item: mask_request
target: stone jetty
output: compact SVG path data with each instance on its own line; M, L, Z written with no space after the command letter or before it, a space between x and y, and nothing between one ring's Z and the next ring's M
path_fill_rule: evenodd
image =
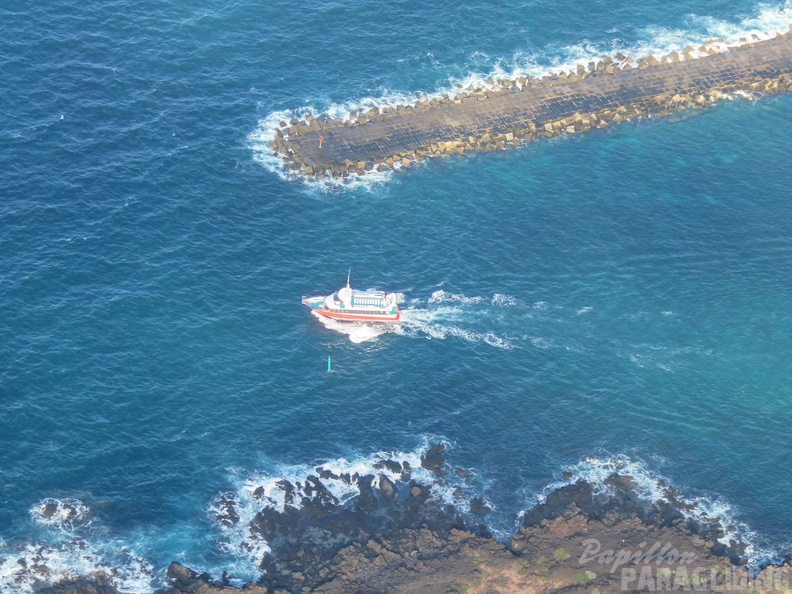
M738 45L725 48L720 39L658 58L649 56L637 60L620 54L595 62L578 65L576 69L538 78L522 77L512 80L490 80L483 88L467 88L457 85L457 94L430 99L424 98L411 105L374 107L350 113L346 119L306 116L280 122L268 147L283 159L283 166L294 174L317 178L340 178L405 168L430 157L505 150L525 142L567 134L576 134L626 121L665 116L680 110L709 107L726 97L755 97L792 90L792 24L787 32L767 40L741 38Z

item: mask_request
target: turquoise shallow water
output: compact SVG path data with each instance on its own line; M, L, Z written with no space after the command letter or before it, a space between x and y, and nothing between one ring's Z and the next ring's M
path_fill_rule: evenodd
M665 476L690 499L702 497L710 509L744 525L759 557L790 550L790 444L792 209L788 194L792 97L725 103L693 117L632 124L576 138L534 144L513 152L434 162L375 185L326 190L282 179L256 148L266 122L292 109L342 109L368 97L389 98L442 89L473 76L542 68L620 49L635 54L792 22L789 6L746 2L713 4L704 15L696 3L468 3L326 3L310 10L289 3L215 2L185 8L143 1L87 4L62 0L39 9L15 1L1 8L0 181L0 536L0 581L28 545L50 543L51 566L76 571L89 560L124 565L129 592L161 583L163 568L174 558L205 569L255 576L254 564L207 517L212 497L255 476L298 473L319 460L359 461L379 450L416 451L435 438L449 441L451 464L474 469L477 487L495 507L492 528L506 536L520 512L568 466L585 475L593 465L610 463L648 477ZM382 335L324 327L299 305L299 296L338 289L352 265L354 285L404 292L405 325ZM43 522L34 510L48 498L79 501L92 511L89 527ZM63 544L74 533L91 543L85 553Z

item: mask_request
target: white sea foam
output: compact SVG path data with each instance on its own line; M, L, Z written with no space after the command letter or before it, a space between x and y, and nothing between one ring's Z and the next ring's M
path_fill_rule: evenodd
M345 187L370 189L390 179L393 172L372 172L362 176L352 175L344 181L327 177L317 180L294 175L283 168L281 156L275 156L267 144L275 138L275 131L280 121L324 114L330 117L349 120L351 112L385 106L414 105L419 102L458 94L461 89L492 89L502 80L514 80L521 77L540 78L554 73L574 71L578 65L611 57L620 52L635 59L651 55L658 59L673 52L680 54L686 47L692 47L691 57L701 57L711 50L724 53L748 41L764 40L788 31L792 18L792 1L788 0L780 5L759 4L756 14L739 20L716 19L705 15L688 15L684 30L649 26L642 30L638 39L628 42L617 37L607 42L594 43L588 42L562 47L549 47L530 52L518 50L510 57L491 57L479 51L472 52L469 60L474 70L460 77L451 77L435 89L425 92L410 92L382 88L374 95L338 103L309 99L303 108L275 112L262 119L248 137L249 145L257 162L283 179L303 181L313 187L324 190ZM736 93L726 98L754 98L752 94Z
M13 547L4 542L0 543L0 592L23 594L33 592L44 583L56 584L61 581L78 577L102 574L121 592L138 594L153 591L154 572L152 565L140 555L122 543L105 537L87 505L76 499L61 499L47 498L31 508L30 515L36 523L50 531L44 543Z
M528 340L535 348L544 349L563 349L564 351L577 353L584 352L585 348L580 345L557 339L553 339L537 336L523 335L520 340Z
M536 348L545 349L551 348L551 343L547 339L540 337L530 337L530 341L532 345L536 347Z
M131 552L122 555L116 554L113 560L108 559L106 553L90 543L78 541L57 546L28 545L23 548L10 551L0 551L0 592L21 594L32 593L44 582L55 584L61 581L101 573L122 593L139 594L153 591L153 568L149 563Z
M671 369L666 365L662 364L655 361L651 358L644 355L636 353L637 354L630 354L629 357L630 362L634 363L638 367L643 369L647 367L655 367L666 370Z
M288 121L294 117L301 119L308 115L317 117L323 113L329 115L339 112L342 108L338 106L332 106L325 110L309 107L293 110L285 110L274 112L258 122L258 126L248 135L247 140L255 161L284 181L302 182L312 189L323 192L339 190L343 188L350 189L362 189L371 191L377 186L389 180L394 172L390 171L381 172L372 171L363 176L351 175L347 178L335 178L329 175L319 178L311 178L289 171L283 167L283 161L281 156L274 153L268 144L276 137L275 132L281 121Z
M91 513L89 507L79 500L74 498L59 499L55 498L45 498L30 509L31 518L37 523L41 525L55 527L69 533L77 527L82 527L91 521Z
M485 298L477 296L473 297L468 297L462 294L449 293L442 289L433 292L428 301L429 304L448 303L474 304L483 302Z
M720 37L732 42L740 43L740 37L748 40L765 39L773 36L777 33L783 33L787 32L792 21L792 3L788 0L782 4L773 5L763 3L759 5L756 14L735 22L716 19L706 16L692 16L691 20L694 26L703 27L710 36Z
M700 356L707 357L713 354L712 349L704 349L692 346L678 347L670 347L662 345L642 345L638 344L633 346L631 350L638 351L625 353L620 351L619 355L628 358L630 362L643 369L648 368L657 368L667 371L673 371L675 365L689 360L691 356Z
M249 579L255 579L258 566L264 557L270 550L268 543L257 533L250 529L251 523L263 505L256 506L251 503L256 499L250 492L242 491L220 493L212 500L208 508L209 518L214 521L222 536L218 543L219 548L234 559L246 559L252 566L248 567L238 565L234 574ZM282 510L283 506L282 500L278 503L277 494L271 490L263 500L272 502L272 506ZM228 509L233 510L239 520L233 521L223 521L222 518L229 519Z
M500 349L509 350L515 348L514 342L508 338L496 335L494 332L479 332L448 324L419 322L415 318L405 317L403 323L415 331L414 333L421 333L432 339L444 340L449 337L459 338L467 342L474 343L482 342L486 344Z
M747 42L769 39L780 33L786 33L792 23L792 2L787 0L782 6L760 5L757 14L737 21L722 20L703 15L688 15L685 29L673 29L649 26L639 32L639 38L629 43L617 37L607 42L597 43L588 42L559 48L550 48L538 53L517 52L510 58L495 59L491 69L483 75L469 74L463 86L485 88L488 81L496 81L500 79L513 79L523 76L541 77L552 73L574 71L577 65L599 60L620 53L635 59L651 55L659 59L673 52L680 54L687 46L692 48L690 55L695 58L707 55L707 51L701 51L701 47L718 52L726 52Z
M487 331L476 330L464 326L466 322L470 323L471 318L467 306L485 303L485 299L481 297L470 298L463 295L451 294L441 291L436 291L428 301L428 307L419 307L409 308L402 311L402 321L399 325L398 332L403 335L415 337L423 337L431 339L444 340L450 337L458 338L471 343L483 343L500 349L509 350L515 347L513 339L498 334L491 330Z
M594 486L595 494L603 496L611 494L612 490L606 483L607 479L614 473L624 476L629 476L633 478L636 495L642 500L653 503L666 499L662 483L666 481L651 472L642 461L634 460L625 455L605 456L588 456L572 466L566 466L561 470L569 477L550 484L537 496L537 502L543 502L548 494L557 489L582 480L590 483Z
M496 293L492 299L492 304L498 306L508 307L512 307L517 305L517 301L513 296Z

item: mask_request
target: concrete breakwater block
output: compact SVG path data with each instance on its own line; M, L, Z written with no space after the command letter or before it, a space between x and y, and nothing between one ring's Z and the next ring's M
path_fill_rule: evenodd
M585 132L632 120L666 116L680 110L709 107L727 97L750 97L792 91L792 25L787 33L767 40L743 39L740 45L727 46L721 39L660 57L648 56L637 60L620 54L541 78L519 77L513 80L488 80L480 89L456 85L457 94L431 98L423 96L413 105L379 106L353 111L346 119L308 116L280 122L268 147L283 160L284 168L302 176L345 178L349 176L407 168L428 158L505 150L532 140Z

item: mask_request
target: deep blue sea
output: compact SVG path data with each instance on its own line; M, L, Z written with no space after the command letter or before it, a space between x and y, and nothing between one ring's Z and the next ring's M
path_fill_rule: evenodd
M27 591L16 559L42 559L56 578L101 567L120 566L119 587L142 593L164 584L164 570L172 559L212 573L255 579L256 558L242 550L240 536L214 525L209 511L217 494L307 473L318 462L364 470L378 451L417 457L431 442L446 440L451 465L473 469L475 488L494 506L490 527L505 539L526 510L567 472L593 478L614 469L636 474L649 491L663 478L750 541L755 560L792 551L792 303L791 96L727 101L713 109L525 146L511 152L432 161L419 168L338 188L289 180L264 148L273 123L296 114L346 111L362 104L411 100L490 76L541 72L620 51L638 57L722 38L771 34L792 24L792 4L769 2L498 0L479 2L223 0L173 3L137 0L31 2L5 0L0 12L0 593ZM350 266L353 286L404 292L404 324L387 332L322 324L300 305L301 295L330 293L344 284ZM45 518L40 509L53 500L71 503L81 514L77 519Z

